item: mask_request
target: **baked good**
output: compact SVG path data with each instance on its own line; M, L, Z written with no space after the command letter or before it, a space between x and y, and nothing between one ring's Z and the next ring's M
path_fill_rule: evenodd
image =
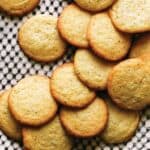
M8 98L11 91L11 89L8 90L3 92L0 97L0 128L5 134L11 138L13 138L15 140L21 140L22 135L21 134L21 125L17 122L16 121L11 114L8 108Z
M129 33L134 33L141 32L150 31L150 1L148 0L117 0L117 1L112 7L110 10L110 16L114 24L119 30Z
M111 6L116 0L91 0L93 1L85 0L75 0L75 1L77 4L78 5L82 8L88 11L95 12L101 11Z
M84 11L75 5L74 4L70 4L65 8L64 9L61 14L58 20L58 29L63 38L71 44L75 46L86 48L88 47L88 43L86 33L87 35L87 30L88 24L90 20L91 15L88 12Z
M88 27L88 34L87 34L90 45L91 46L93 51L99 56L102 57L107 60L111 61L115 61L120 60L125 57L128 52L129 49L131 44L131 37L129 34L123 33L117 30L112 23L110 18L107 12L103 12L97 14L92 17Z
M100 58L99 58L95 55L90 50L86 49L78 49L75 54L74 61L74 67L76 75L77 75L82 82L83 82L89 87L96 90L102 90L106 89L108 76L109 73L115 64L115 63L108 62Z
M18 83L12 90L9 97L9 108L16 120L23 124L33 126L38 126L44 124L53 118L56 113L57 109L57 105L55 101L51 95L50 90L49 78L45 76L35 75L31 76L26 77L18 82Z
M146 62L140 58L135 58L133 59L128 59L124 61L123 61L114 67L109 75L108 80L108 91L113 101L117 103L120 107L122 107L126 109L137 110L143 109L147 104L149 100L150 94L150 70Z
M66 44L62 39L59 34L57 30L57 18L54 17L50 15L38 15L34 16L29 19L20 27L18 35L18 41L21 48L24 52L26 54L33 59L38 61L45 62L49 62L54 61L62 57L65 52L66 48Z
M52 74L51 81L50 79L51 88L51 92L54 98L60 103L67 106L73 107L77 107L79 108L84 107L93 101L95 97L95 92L94 92L83 84L77 77L75 74L74 69L73 63L67 63L58 67Z
M19 0L10 0L12 1L8 0L0 0L0 9L6 12L11 15L16 16L21 16L32 11L38 4L40 1L41 0L23 0L25 1Z
M76 137L85 138L92 137L100 133L104 128L107 122L108 115L107 111L107 107L103 99L97 97L92 103L85 108L81 109L71 109L66 107L62 107L60 111L60 119L64 127L68 132L69 134L74 136Z
M134 134L138 126L140 118L140 116L139 112L135 111L131 111L122 109L117 106L118 105L113 104L109 98L107 98L106 103L107 101L108 110L109 114L108 121L107 125L102 134L100 135L103 140L107 143L112 144L116 144L125 142L129 140Z
M71 138L67 135L62 127L58 117L56 116L52 121L45 125L39 128L23 128L23 139L24 147L28 150L71 150L72 144Z

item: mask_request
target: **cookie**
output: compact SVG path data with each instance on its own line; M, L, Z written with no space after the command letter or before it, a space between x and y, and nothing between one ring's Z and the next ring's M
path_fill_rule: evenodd
M29 150L71 150L72 144L71 138L67 135L62 127L58 117L55 117L54 120L53 120L47 124L39 128L23 128L23 139L24 147Z
M54 61L62 57L65 52L66 47L66 43L62 40L57 30L57 18L54 17L49 15L37 15L33 17L32 17L25 22L20 28L18 35L18 38L19 44L21 48L24 52L26 54L33 59L38 61L45 62L49 62Z
M26 77L20 81L18 83L12 90L9 97L9 108L16 120L23 124L33 126L38 126L43 124L47 122L53 118L57 110L57 105L51 95L50 90L49 78L44 76L34 75L35 76L30 76Z
M95 96L95 92L94 92L88 88L81 82L80 81L75 74L74 69L74 67L72 63L67 63L58 67L53 73L50 81L51 85L51 92L54 98L60 103L67 106L73 107L77 107L79 108L84 107L93 101L96 95Z
M88 27L88 39L93 51L99 56L102 57L107 60L111 61L115 61L120 60L125 57L128 52L129 49L131 44L131 36L125 33L123 33L117 30L113 25L110 18L107 13L108 12L104 12L96 14L92 17L90 23Z
M114 67L109 75L108 80L108 91L110 95L113 100L117 104L121 107L126 109L137 110L143 109L147 104L149 100L150 94L150 71L148 66L147 68L147 63L145 63L142 59L138 58L133 58L135 59L128 59L120 63Z
M109 74L112 68L115 64L113 63L107 62L104 60L100 58L99 58L95 55L89 50L85 49L78 49L75 54L74 61L74 66L76 75L77 75L82 82L83 82L89 87L96 90L102 90L106 89L107 83L108 74Z
M116 144L128 141L130 139L131 139L135 132L137 128L139 123L140 117L139 113L135 111L130 111L121 109L114 104L108 99L107 100L108 111L109 113L108 122L106 127L102 134L101 133L101 138L107 143L112 144Z
M129 55L130 58L133 58L138 57L142 55L150 54L150 33L147 33L145 34L140 37L139 38L138 40L134 42L131 48L130 54Z
M11 91L11 89L6 91L5 91L1 94L0 99L0 128L5 134L11 138L13 138L15 140L21 140L21 128L20 124L16 122L16 121L12 116L8 108L8 98Z
M88 11L95 12L101 11L111 6L116 0L91 0L93 1L85 0L75 0L75 1L77 4L78 5L82 8Z
M144 54L138 57L140 59L145 63L145 68L146 66L149 70L150 66L150 53L146 53L148 54Z
M60 119L64 127L68 132L69 134L74 136L76 137L85 138L92 137L100 133L104 128L107 122L108 115L107 111L107 107L104 101L100 98L96 98L90 105L83 109L72 109L63 107L60 111Z
M145 62L145 67L147 70L147 76L149 76L149 80L150 80L150 71L149 72L150 68L150 54L145 54L147 55L143 55L139 57L142 61L143 59L144 64ZM147 99L147 105L150 106L150 99ZM150 86L149 89L148 88L147 92L149 96L150 94L149 90L150 92ZM149 82L148 80L148 85L150 82L150 81Z
M117 1L112 7L110 10L110 15L112 20L114 24L119 30L130 33L134 33L141 32L150 31L150 1L148 0L117 0Z
M6 12L11 15L16 16L21 16L25 15L25 14L30 12L37 6L40 1L41 0L23 0L25 1L19 0L10 0L12 1L8 0L0 0L0 9Z
M63 38L71 44L75 46L80 47L87 48L88 46L87 36L86 36L88 24L90 20L90 16L91 16L89 13L84 11L75 5L74 4L70 4L63 10L58 20L58 29Z

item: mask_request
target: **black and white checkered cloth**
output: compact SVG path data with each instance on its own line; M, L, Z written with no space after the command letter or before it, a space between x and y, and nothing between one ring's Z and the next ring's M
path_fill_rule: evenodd
M69 48L65 56L60 60L53 63L42 64L33 61L24 55L20 49L17 43L17 32L22 22L33 15L43 13L50 14L56 16L60 14L64 6L68 4L66 0L41 0L41 1L37 8L31 13L26 16L20 18L14 17L10 17L0 12L0 90L7 89L14 85L22 78L27 75L38 74L50 76L52 71L56 66L68 61L70 61L71 57L74 52L73 48ZM150 109L147 108L143 113L139 128L135 136L127 143L116 145L107 145L102 142L98 136L92 139L74 139L74 146L73 150L130 150L150 150ZM8 138L0 131L0 150L22 150L22 145Z

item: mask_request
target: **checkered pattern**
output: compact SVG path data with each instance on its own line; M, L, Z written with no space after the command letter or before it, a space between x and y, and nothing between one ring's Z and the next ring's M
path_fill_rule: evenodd
M65 56L60 60L53 63L41 64L32 60L25 56L18 46L17 41L17 33L18 29L24 20L25 20L33 15L43 13L50 14L56 16L60 14L64 6L67 5L67 1L63 0L41 0L41 1L37 8L31 13L26 16L20 18L14 17L10 17L0 12L0 90L7 89L14 85L22 78L28 74L32 75L33 74L38 74L50 76L52 71L56 66L61 64L70 60L74 52L74 48L68 46L68 50ZM74 139L74 146L73 150L112 150L146 150L150 149L150 110L146 109L143 113L141 122L138 130L135 136L127 143L122 144L118 145L107 145L102 142L99 137L91 139L83 139L85 140ZM22 148L21 144L14 141L8 138L0 131L0 150L21 150Z

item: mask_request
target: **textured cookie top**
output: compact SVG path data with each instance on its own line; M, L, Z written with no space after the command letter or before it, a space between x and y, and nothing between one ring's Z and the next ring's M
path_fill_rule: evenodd
M150 54L150 33L147 33L145 34L140 37L139 38L138 40L133 43L129 56L131 58L138 57L142 55L145 55Z
M46 122L52 118L55 114L57 110L57 105L51 95L50 90L49 78L44 76L40 76L36 75L38 76L29 76L25 78L18 82L18 83L12 90L9 97L9 107L12 113L16 119L17 120L22 123L25 124L33 126L37 126L42 124Z
M31 9L34 9L40 1L41 0L0 0L0 9L4 10L5 11L9 14L13 15L17 15L19 16L29 12L33 10Z
M127 109L138 110L144 108L147 104L149 100L150 94L150 70L146 63L141 59L137 58L133 58L135 59L130 59L126 60L115 66L109 76L108 83L108 90L110 95L115 102L120 106Z
M83 109L76 109L62 108L60 111L60 118L63 125L65 127L69 134L70 134L77 137L90 137L94 136L98 134L102 131L105 126L107 122L108 115L107 113L107 109L106 105L102 99L98 98L96 98L92 103L85 108Z
M62 12L58 20L58 29L60 32L63 38L67 40L70 44L80 47L88 47L88 43L86 34L87 32L87 27L90 20L90 15L89 13L82 10L80 8L73 4L69 5L68 5Z
M8 108L8 98L11 91L12 90L8 90L8 91L3 92L0 97L0 128L5 134L11 138L15 139L16 140L21 140L21 127L14 119L10 113L9 109Z
M63 55L65 51L66 45L62 39L61 39L57 30L57 18L54 17L49 15L37 15L33 17L32 17L25 22L21 27L19 31L18 37L19 43L23 51L30 57L36 60L45 62L48 61L53 61L59 58Z
M40 128L24 128L23 131L23 142L26 149L33 150L71 150L72 144L71 138L68 137L65 132L61 125L58 117L55 117L55 119Z
M150 31L150 0L118 0L112 7L110 11L110 15L112 19L113 22L117 28L125 32L134 33L139 32Z
M108 111L109 113L108 121L107 125L105 129L101 135L102 139L106 142L109 143L113 143L115 144L125 142L131 138L135 132L137 128L139 122L140 116L138 112L133 111L129 111L121 109L114 104L109 100L107 100Z
M107 62L100 58L99 58L95 55L89 50L85 49L78 49L75 54L74 61L75 72L80 79L89 87L98 90L102 90L106 89L106 87L108 75L112 68L115 64L113 63Z
M73 107L83 107L87 105L94 100L95 94L93 91L88 88L81 82L79 80L75 74L74 69L74 67L72 63L67 63L58 67L53 73L51 79L51 90L52 94L56 99L59 102L64 105L70 106Z
M131 43L131 39L129 35L121 32L116 29L113 25L111 21L111 20L106 12L102 12L104 13L100 13L93 16L90 22L88 29L88 39L91 46L94 52L98 55L108 60L114 61L122 59L127 53L130 47Z
M76 3L82 8L89 11L95 12L100 11L104 9L105 9L113 4L116 0L75 0Z

